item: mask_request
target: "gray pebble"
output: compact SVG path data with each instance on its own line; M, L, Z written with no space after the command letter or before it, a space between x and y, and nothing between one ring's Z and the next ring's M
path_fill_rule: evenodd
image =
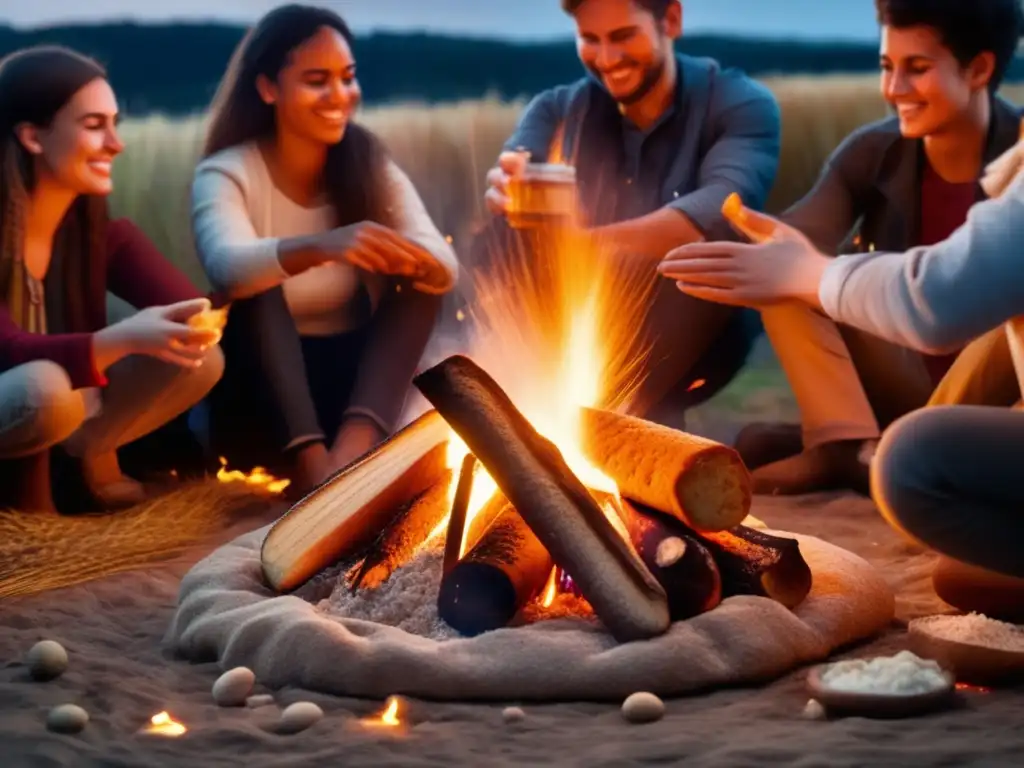
M68 665L68 659L67 652L61 644L51 640L43 640L35 644L29 651L26 659L32 679L46 681L59 677L66 669Z
M49 711L47 718L47 728L53 732L71 734L80 732L85 727L89 720L89 714L82 708L73 704L66 704L55 707Z
M241 706L245 703L255 684L255 675L251 670L245 667L236 667L224 673L217 679L212 688L212 694L215 701L218 705L224 707Z
M526 718L526 714L524 710L519 707L513 707L506 707L502 712L503 720L507 723L514 723L522 721Z
M273 705L275 702L273 695L269 694L259 694L250 696L247 698L245 703L248 708L258 708Z
M307 729L315 724L322 718L324 713L319 706L311 702L294 702L285 708L281 715L278 727L279 733L293 734Z
M814 698L809 699L801 715L806 719L811 720L823 720L827 718L827 713L823 705Z
M661 719L665 712L664 702L654 694L646 692L637 692L627 697L622 706L621 711L626 720L633 723L647 723L656 721Z

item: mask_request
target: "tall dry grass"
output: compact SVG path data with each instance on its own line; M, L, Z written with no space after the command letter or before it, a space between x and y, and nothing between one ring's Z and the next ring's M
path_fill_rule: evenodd
M438 227L455 238L456 247L465 243L474 221L482 215L483 178L516 122L524 104L486 99L443 106L399 104L366 110L360 120L384 139L399 165L412 177ZM176 121L156 117L125 122L123 133L127 148L115 165L115 190L111 204L116 215L131 217L175 263L179 264L199 285L207 285L191 245L188 210L188 187L200 150L204 126L203 117ZM767 208L776 212L795 201L811 187L827 155L856 127L884 116L886 109L878 94L876 77L784 77L764 80L775 95L782 110L783 140L780 171ZM1004 95L1017 103L1024 95L1024 85L1005 88Z

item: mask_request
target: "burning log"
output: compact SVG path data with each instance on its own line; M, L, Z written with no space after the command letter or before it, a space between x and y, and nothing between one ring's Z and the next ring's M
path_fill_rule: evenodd
M768 597L791 609L800 604L809 594L812 584L812 573L801 553L798 542L744 526L738 526L728 531L698 534L703 543L710 549L721 573L723 597L738 595L752 595Z
M720 531L739 525L748 513L751 503L752 486L750 474L736 451L722 444L637 418L591 408L583 408L581 417L582 449L586 457L615 482L622 496L674 516L696 531Z
M502 497L500 512L478 543L442 579L438 597L438 613L443 620L463 635L473 636L506 626L529 601L543 589L553 566L550 554L513 506Z
M477 465L476 457L468 453L463 459L446 532L446 538L443 559L443 572L448 573L456 564L459 560L473 484L474 475Z
M396 569L409 560L448 514L448 490L452 475L449 471L436 483L403 509L374 543L357 571L350 580L350 588L354 592L362 586L374 588L386 581Z
M687 619L710 610L718 605L722 596L722 582L718 567L709 549L695 537L683 531L681 526L673 524L673 519L655 512L645 512L622 500L618 505L620 514L632 542L640 557L664 589L667 595L671 620L676 621Z
M293 589L333 562L358 552L371 543L409 502L440 481L446 475L446 445L451 430L436 411L430 411L332 477L293 506L270 530L262 545L261 560L264 575L270 585L281 592Z
M456 354L416 377L414 383L467 445L558 564L572 574L573 579L602 622L619 642L653 637L666 631L670 623L667 599L661 587L624 540L568 465L556 447L536 432L494 380L468 358Z

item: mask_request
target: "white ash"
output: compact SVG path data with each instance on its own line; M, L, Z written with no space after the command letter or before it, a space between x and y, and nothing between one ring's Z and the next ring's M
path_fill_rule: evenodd
M358 565L334 565L314 578L318 585L303 596L323 612L335 617L365 620L396 627L412 634L440 641L462 637L459 633L448 625L439 617L436 604L443 566L443 541L437 540L422 548L406 563L395 570L388 579L375 588L361 588L352 593L346 580L348 570ZM567 593L559 593L550 607L542 607L539 597L528 604L513 624L518 624L565 618L577 618L595 622L591 608L583 598ZM327 590L328 579L333 580L333 589Z
M828 666L821 676L822 683L831 690L853 693L897 695L915 695L941 690L950 686L952 679L935 661L922 659L910 651L903 651L892 657L877 657L869 661L861 660L840 661Z
M983 614L972 613L962 616L939 616L928 619L923 629L930 635L940 639L994 649L1016 652L1024 652L1024 629L1016 625L989 618Z
M406 563L394 571L389 578L376 588L360 588L354 594L350 591L343 572L337 575L333 592L317 604L318 609L338 617L366 620L396 627L412 634L439 640L456 638L460 635L439 618L436 605L442 570L443 552L440 547L424 546Z

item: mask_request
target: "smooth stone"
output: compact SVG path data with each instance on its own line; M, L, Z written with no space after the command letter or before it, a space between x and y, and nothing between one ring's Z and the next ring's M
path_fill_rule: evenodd
M89 714L82 708L73 704L66 704L55 707L49 711L47 718L47 728L54 732L71 734L77 733L84 729L89 720Z
M513 707L506 707L502 712L503 720L507 723L513 723L522 721L526 718L526 714L524 710L519 707Z
M811 720L822 720L826 719L827 713L823 705L815 699L809 699L801 715L806 719Z
M32 646L27 655L26 659L31 677L39 681L46 681L58 678L68 667L68 654L61 644L51 640L43 640Z
M648 692L637 692L626 698L622 705L621 712L626 720L633 723L647 723L656 721L661 719L665 712L664 702L657 696Z
M245 703L248 708L258 708L275 704L275 700L272 694L259 694L250 696L246 699Z
M245 667L236 667L224 673L217 679L212 688L212 694L215 701L221 707L241 706L245 703L255 684L255 674L249 669Z
M278 732L288 734L293 734L307 729L319 721L324 715L323 711L316 703L302 701L293 703L283 710L279 723Z

